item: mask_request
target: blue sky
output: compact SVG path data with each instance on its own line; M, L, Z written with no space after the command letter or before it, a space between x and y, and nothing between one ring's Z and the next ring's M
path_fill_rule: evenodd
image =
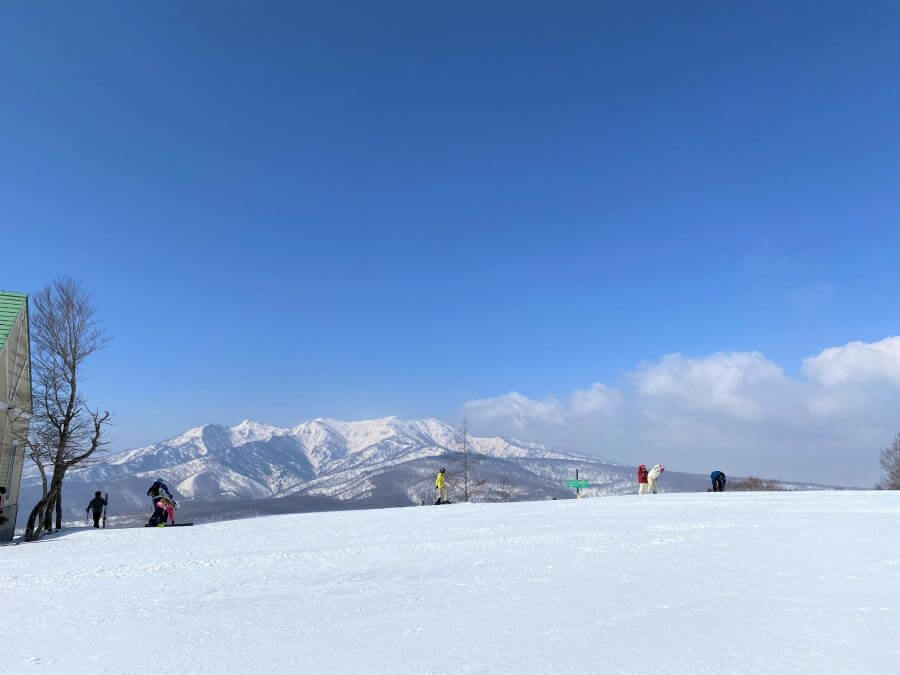
M866 3L551 3L303 3L14 3L0 9L0 202L5 251L1 287L32 292L57 274L71 274L91 289L114 342L91 365L87 389L95 402L116 410L119 447L150 442L203 422L235 423L246 416L289 425L310 417L431 416L457 421L468 402L514 392L534 400L565 397L596 382L625 387L633 372L674 352L700 359L717 352L758 352L799 380L805 358L854 340L872 344L899 333L900 173L900 4ZM569 441L588 451L633 460L628 438L605 445L586 433ZM507 432L509 426L486 418L480 432Z

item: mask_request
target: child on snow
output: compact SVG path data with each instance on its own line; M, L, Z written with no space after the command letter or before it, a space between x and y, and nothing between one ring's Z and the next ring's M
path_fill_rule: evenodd
M660 476L663 472L665 468L663 465L657 464L648 472L648 485L650 493L657 494L657 482Z
M163 513L159 516L157 525L161 527L166 525L167 519L174 526L174 512L177 508L177 502L168 498L164 497L158 500L156 505Z
M640 464L637 472L639 489L638 495L647 494L649 490L648 485L648 471L645 464Z
M146 494L152 498L154 510L149 523L150 526L156 526L160 521L165 522L166 510L160 507L159 502L162 498L167 498L173 502L173 498L168 488L161 478L157 478L148 490Z

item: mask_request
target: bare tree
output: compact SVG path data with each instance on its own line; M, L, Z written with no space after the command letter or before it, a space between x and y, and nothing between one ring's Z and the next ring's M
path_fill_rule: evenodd
M74 280L62 276L31 297L31 326L34 411L27 440L28 454L38 467L42 480L42 497L32 510L26 523L25 540L33 540L52 528L52 520L55 512L57 529L61 528L63 479L69 469L87 462L93 454L104 447L103 432L110 420L110 413L89 407L79 387L85 360L104 346L109 339L96 321L96 311L87 292Z
M520 488L513 483L512 479L508 477L504 477L499 485L498 495L499 501L506 502L515 501L520 496L521 492Z
M734 482L729 485L729 491L783 491L787 489L783 485L778 479L766 479L753 476L748 476L746 479Z
M458 472L461 480L458 488L462 490L463 501L468 502L473 498L477 490L485 485L487 481L476 479L474 468L480 461L480 456L472 448L468 441L468 425L467 418L464 418L462 425L462 438L459 450L454 457L459 470Z
M880 457L880 463L886 474L882 481L876 486L883 489L896 490L900 489L900 434L899 432L890 446L882 451Z

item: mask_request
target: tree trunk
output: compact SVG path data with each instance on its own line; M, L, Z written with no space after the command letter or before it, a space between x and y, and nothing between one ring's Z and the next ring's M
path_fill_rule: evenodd
M57 492L55 489L51 489L51 495L44 509L44 516L42 526L45 531L52 532L52 523L53 511L55 507L55 503L57 498Z
M62 529L62 487L60 484L60 487L55 504L56 526L56 530Z
M32 541L39 538L43 530L49 531L51 525L50 520L53 504L56 498L56 489L52 484L50 489L45 497L38 501L30 513L26 526L24 537L25 541Z
M45 469L41 463L35 462L40 474L41 480L42 494L42 498L46 499L48 492L48 483Z
M58 514L61 514L61 496L62 472L54 472L47 495L38 502L32 510L27 521L24 537L25 541L32 541L38 539L43 531L52 532L52 521L55 509L59 508ZM57 524L61 524L59 518Z
M33 508L28 518L24 535L24 540L29 541L36 539L35 530L35 524L38 523L38 535L40 532L40 524L43 520L43 509L47 500L47 496L44 496Z

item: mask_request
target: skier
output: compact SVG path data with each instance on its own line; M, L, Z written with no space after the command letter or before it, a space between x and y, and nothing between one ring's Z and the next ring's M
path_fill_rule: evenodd
M168 519L171 525L175 525L174 518L174 511L179 507L175 500L163 497L157 501L157 508L165 512L156 524L160 527L165 527Z
M99 528L99 525L103 510L107 503L107 501L102 498L102 493L98 490L93 498L89 503L85 512L92 511L93 521L94 523L93 528Z
M161 478L157 478L148 490L147 495L152 497L154 509L149 525L156 526L161 522L165 523L166 513L166 509L159 507L159 502L162 498L167 497L171 500L173 498L168 488Z
M637 472L639 489L638 495L647 494L649 490L648 485L648 471L645 464L640 464Z
M447 495L445 481L445 475L446 469L442 467L437 473L435 481L435 488L438 492L438 497L434 504L441 504L447 501Z
M723 471L718 470L714 470L710 475L712 483L712 492L720 492L724 491L725 486L726 482L726 476Z
M648 486L650 493L657 494L657 482L661 474L665 471L665 466L658 464L652 467L648 474Z

